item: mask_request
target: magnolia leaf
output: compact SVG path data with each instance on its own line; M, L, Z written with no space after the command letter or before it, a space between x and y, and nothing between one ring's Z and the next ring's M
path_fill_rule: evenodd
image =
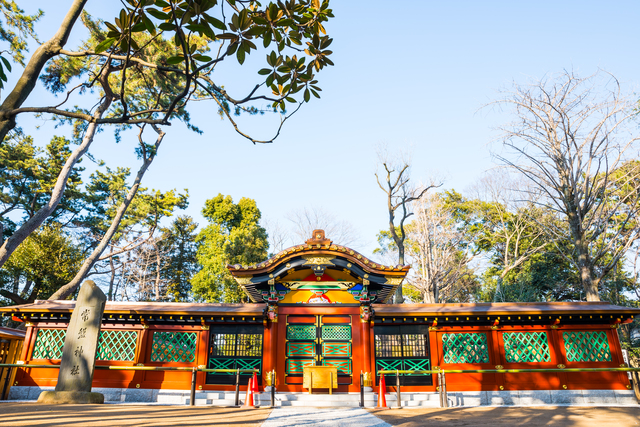
M131 32L140 32L145 30L146 28L146 27L145 23L141 21L142 22L139 22L133 26L131 28Z
M97 45L95 49L95 53L101 53L105 51L111 47L114 43L117 40L114 38L108 38L102 42Z
M160 28L161 30L168 31L172 31L175 29L175 25L173 23L165 22L163 23L162 23L157 27Z
M167 64L172 65L174 65L180 63L184 61L184 57L182 56L175 56L167 59Z
M224 31L228 29L226 26L223 22L216 18L208 15L207 14L203 14L206 20L212 25L216 28L217 28Z
M169 18L169 14L163 12L156 9L150 8L145 11L154 17L160 20L164 21L168 19Z
M199 54L196 54L192 56L193 58L194 59L201 62L208 62L212 61L212 59L211 57Z
M12 70L10 63L7 59L1 56L0 57L0 61L1 59L7 69L10 71Z
M146 28L152 36L155 36L156 34L156 30L155 26L148 16L143 14L142 17L144 23Z
M236 54L238 62L242 65L244 63L245 59L245 51L242 47L237 50L237 54Z

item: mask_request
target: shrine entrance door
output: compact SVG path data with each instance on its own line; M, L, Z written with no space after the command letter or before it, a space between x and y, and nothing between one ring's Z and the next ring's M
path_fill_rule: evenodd
M352 316L347 314L310 314L288 314L284 315L282 332L284 337L283 348L279 349L279 358L285 363L278 363L279 368L284 372L284 379L281 375L277 375L284 380L284 389L291 391L302 391L303 369L305 365L316 366L336 366L338 373L338 391L348 391L353 383L354 361L354 337L352 325Z

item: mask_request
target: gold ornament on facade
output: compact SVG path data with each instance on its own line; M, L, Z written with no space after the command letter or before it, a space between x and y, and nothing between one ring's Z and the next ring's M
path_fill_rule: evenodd
M236 280L239 285L243 286L247 285L251 283L252 276L247 276L243 277L235 277Z
M266 386L273 386L273 371L270 371L266 373L265 380Z
M307 260L306 261L303 265L335 265L330 261L336 257L333 256L303 256L303 259Z
M403 279L404 278L390 277L385 277L386 279L386 284L395 285L400 285Z
M363 375L363 386L366 387L371 387L373 386L373 382L372 375L370 372L365 372Z

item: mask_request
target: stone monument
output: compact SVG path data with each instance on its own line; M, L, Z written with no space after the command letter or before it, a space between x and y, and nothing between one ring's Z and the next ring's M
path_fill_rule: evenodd
M104 403L104 396L100 393L91 392L92 382L101 323L106 301L106 297L93 281L85 281L81 287L78 296L67 330L65 339L57 384L54 391L43 391L38 398L38 403Z

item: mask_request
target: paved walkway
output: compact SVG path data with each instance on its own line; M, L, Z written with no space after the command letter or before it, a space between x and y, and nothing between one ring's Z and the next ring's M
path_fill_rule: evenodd
M383 421L365 410L358 408L336 408L332 407L324 408L294 407L280 407L273 410L261 427L291 427L295 426L316 427L391 427L391 425Z

